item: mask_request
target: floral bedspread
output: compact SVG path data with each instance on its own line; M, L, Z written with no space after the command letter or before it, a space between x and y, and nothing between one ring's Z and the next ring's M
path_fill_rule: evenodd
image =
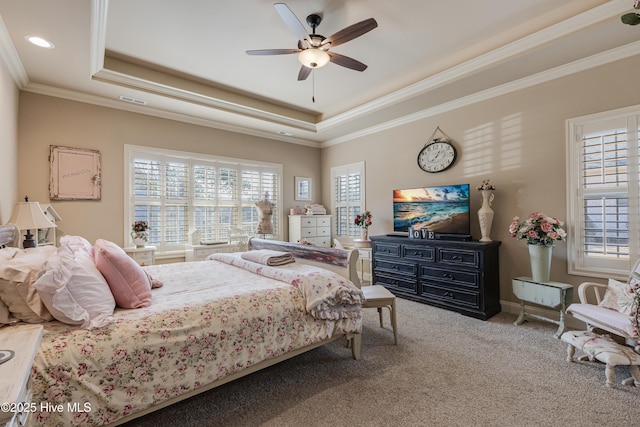
M59 426L107 424L200 387L232 373L240 371L259 362L320 341L336 333L361 332L361 316L345 317L336 320L316 319L306 314L305 298L298 287L216 261L204 261L144 267L153 277L163 282L165 286L153 290L152 305L139 309L116 309L114 323L101 328L86 330L56 322L46 322L44 336L34 363L32 373L34 413L31 419L35 425Z

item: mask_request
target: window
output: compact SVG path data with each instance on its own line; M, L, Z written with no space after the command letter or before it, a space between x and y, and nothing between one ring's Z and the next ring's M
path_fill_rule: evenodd
M334 236L340 240L346 240L359 237L360 233L359 229L354 223L355 217L360 213L365 211L365 196L364 187L365 177L364 162L357 163L343 166L333 167L331 170L332 188L331 186L332 210L334 217Z
M567 121L569 169L568 184L568 218L572 224L568 230L569 264L569 273L601 277L621 276L627 277L632 264L638 259L640 246L640 224L638 219L639 201L639 136L640 106Z
M125 202L125 224L130 224L134 221L148 221L150 226L149 243L157 247L159 252L185 249L189 234L195 230L200 231L202 240L211 241L227 241L231 229L241 229L250 235L254 235L258 221L258 212L254 204L268 192L269 200L276 205L273 215L274 235L278 237L281 229L280 218L282 165L216 157L199 154L125 145L125 182L127 198ZM125 242L129 241L129 227L125 231Z

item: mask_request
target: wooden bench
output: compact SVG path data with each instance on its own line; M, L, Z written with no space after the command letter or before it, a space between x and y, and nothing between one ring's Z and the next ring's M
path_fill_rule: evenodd
M615 375L614 367L620 365L629 366L633 381L624 381L623 384L628 386L632 382L637 386L640 386L640 371L638 367L640 364L640 354L637 353L630 347L623 345L617 343L607 336L598 335L589 331L568 331L561 335L561 340L568 344L567 349L567 361L573 362L576 347L587 353L578 360L596 360L606 365L605 371L606 383L607 387L613 387Z

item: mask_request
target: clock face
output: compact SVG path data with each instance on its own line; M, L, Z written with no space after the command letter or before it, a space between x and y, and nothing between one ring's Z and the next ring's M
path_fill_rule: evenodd
M418 155L418 164L423 171L434 173L443 171L450 167L456 160L456 150L449 142L441 141L436 141L425 146Z

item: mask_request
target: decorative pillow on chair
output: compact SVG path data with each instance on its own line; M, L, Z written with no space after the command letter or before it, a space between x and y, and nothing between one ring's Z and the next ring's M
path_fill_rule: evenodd
M85 249L70 245L62 245L52 257L46 263L39 278L34 284L42 300L54 317L61 322L86 328L91 328L105 326L114 320L112 316L116 304L106 281L95 265L92 257Z
M630 315L634 300L634 294L630 284L620 282L614 279L609 279L608 286L603 299L599 305L602 307L613 309L625 315Z
M116 244L107 240L99 239L95 242L94 249L95 264L107 281L113 295L118 306L125 308L139 308L149 306L152 298L151 291L152 284L150 278L143 269Z
M8 248L0 249L0 299L8 310L11 317L28 323L40 323L53 320L53 318L41 300L36 290L32 285L36 281L41 269L47 260L57 249L53 246L39 246L31 249Z

